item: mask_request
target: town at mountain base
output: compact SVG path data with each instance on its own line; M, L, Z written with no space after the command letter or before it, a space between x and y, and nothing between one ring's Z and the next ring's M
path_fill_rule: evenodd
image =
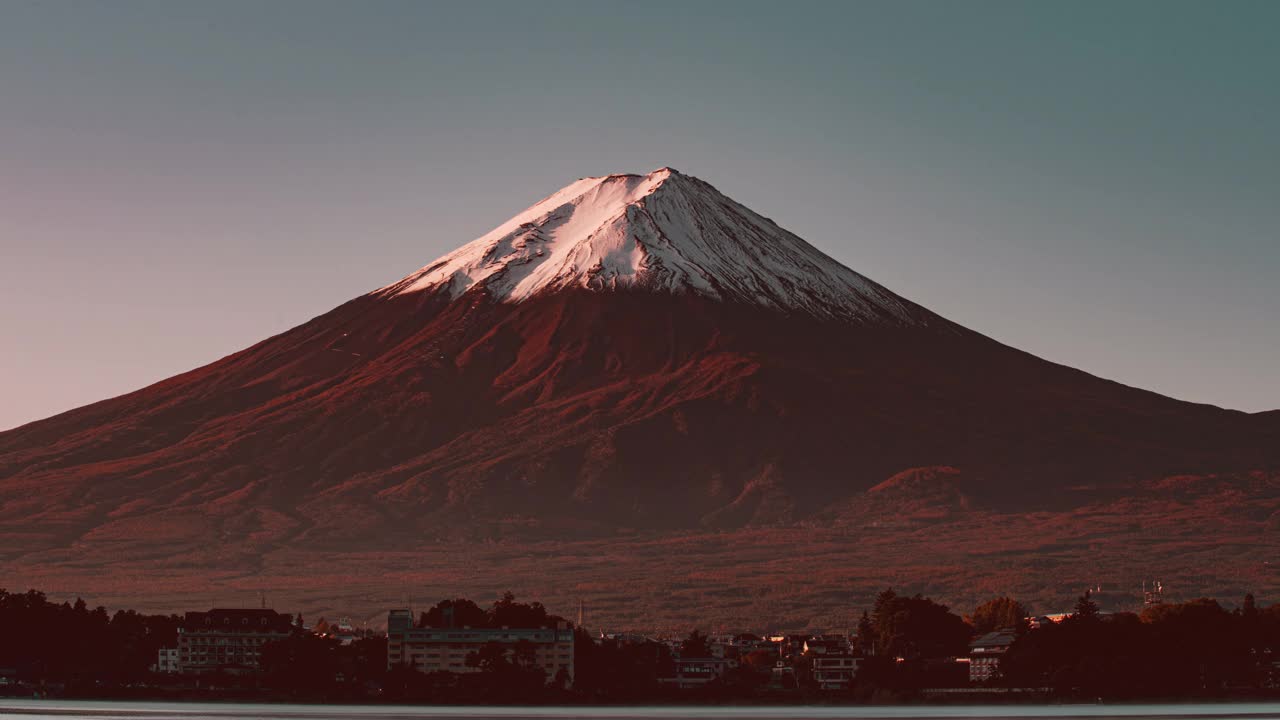
M749 605L774 603L789 614L820 613L833 594L868 593L887 584L922 587L947 600L980 577L1002 590L1060 595L1062 583L1131 585L1154 568L1211 594L1233 595L1244 580L1260 591L1275 583L1265 553L1280 512L1280 417L1181 402L1041 360L955 325L845 267L701 181L667 170L579 180L466 247L398 281L225 359L138 391L0 434L0 568L23 583L116 597L251 592L264 588L321 605L377 606L409 577L465 588L503 583L545 598L580 596L609 612L660 622L679 617L686 601L729 618Z
M1065 613L1040 614L1010 596L992 597L965 614L921 595L882 590L850 629L783 628L763 618L751 626L644 633L587 626L580 608L576 624L538 603L520 602L508 591L486 608L468 598L448 597L417 613L405 606L388 610L384 628L362 627L346 618L305 623L302 616L267 608L219 608L153 615L90 606L81 598L59 602L36 590L12 594L0 588L0 625L9 629L0 651L0 697L239 701L269 701L467 705L759 704L1038 703L1137 701L1273 701L1280 696L1280 605L1266 606L1247 593L1235 608L1208 598L1166 603L1162 585L1155 584L1138 606L1104 609L1086 589ZM1255 704L1231 717L1272 717L1275 711Z

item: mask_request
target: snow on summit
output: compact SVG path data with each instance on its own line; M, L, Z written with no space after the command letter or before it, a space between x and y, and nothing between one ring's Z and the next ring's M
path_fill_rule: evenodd
M827 317L887 321L896 324L924 324L928 314L879 285L836 262L800 238L726 196L707 183L668 167L643 175L620 174L579 179L508 220L499 227L374 294L388 297L424 291L445 291L455 298L479 286L498 302L519 302L541 292L575 288L598 290L632 287L675 293L690 293Z

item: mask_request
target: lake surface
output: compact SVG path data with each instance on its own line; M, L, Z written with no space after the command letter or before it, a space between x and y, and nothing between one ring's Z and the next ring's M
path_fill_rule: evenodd
M21 720L53 719L106 720L226 720L230 719L295 720L410 720L417 718L432 720L697 720L887 720L970 718L1016 719L1051 718L1059 720L1115 718L1130 720L1204 720L1280 718L1280 703L1071 705L927 706L767 707L486 707L367 706L209 703L169 703L0 699L0 717Z

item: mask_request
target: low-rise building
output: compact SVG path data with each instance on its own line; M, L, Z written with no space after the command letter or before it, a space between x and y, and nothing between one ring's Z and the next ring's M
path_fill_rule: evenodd
M260 669L261 651L265 644L289 637L294 632L290 616L268 609L214 609L207 612L187 612L178 630L178 671L184 674L203 674L217 672L236 674L254 673Z
M614 642L620 645L640 645L648 643L656 643L660 641L643 634L630 632L622 632L620 633L603 633L595 640L597 644L606 640Z
M707 639L707 645L710 652L711 656L722 659L731 659L738 658L740 653L740 649L733 635L727 634L711 635Z
M537 666L543 670L549 683L562 673L572 682L574 675L574 632L571 623L561 620L555 622L555 626L534 628L418 627L408 609L395 609L388 613L388 669L403 665L421 672L437 672L464 673L479 672L479 668L467 666L467 657L492 642L508 646L513 653L518 642L525 641L532 644Z
M777 647L767 639L750 633L743 633L736 636L734 640L738 648L739 656L746 656L753 652L763 650L776 652Z
M805 644L811 635L800 633L775 633L770 635L766 638L778 652L780 657L791 657L803 653Z
M312 628L312 632L319 636L326 637L336 640L342 645L350 645L363 636L361 631L357 629L348 617L342 617L335 621L330 622L323 618L317 621L316 625Z
M822 654L811 657L812 674L815 685L822 690L844 690L849 688L856 676L860 659L850 654Z
M804 657L808 658L811 676L815 686L822 690L841 690L849 688L855 676L861 658L854 655L849 636L830 634L832 635L814 635L805 640L802 648Z
M852 647L849 637L841 635L815 635L805 640L802 650L805 655L848 655L852 653Z
M1008 629L985 634L970 643L969 668L969 679L971 683L981 683L986 682L998 676L1002 657L1008 650L1016 639L1016 634Z
M690 689L700 687L724 676L731 668L736 666L736 661L730 659L711 657L704 658L679 658L674 661L674 673L671 677L661 678L661 682L682 689Z

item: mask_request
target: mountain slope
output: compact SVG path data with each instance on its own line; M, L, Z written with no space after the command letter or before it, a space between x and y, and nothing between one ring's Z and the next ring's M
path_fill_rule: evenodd
M16 567L52 557L87 569L118 562L103 547L145 556L148 569L180 565L254 567L268 552L379 551L430 542L513 537L561 541L637 533L786 526L859 517L860 503L885 517L897 502L916 510L947 502L948 512L1065 513L1150 492L1148 483L1175 474L1243 473L1280 466L1279 418L1180 402L1046 362L959 327L864 278L694 178L665 169L646 175L580 179L483 237L401 280L234 355L141 390L0 434L0 562ZM963 503L947 488L931 488L930 466L964 473Z

